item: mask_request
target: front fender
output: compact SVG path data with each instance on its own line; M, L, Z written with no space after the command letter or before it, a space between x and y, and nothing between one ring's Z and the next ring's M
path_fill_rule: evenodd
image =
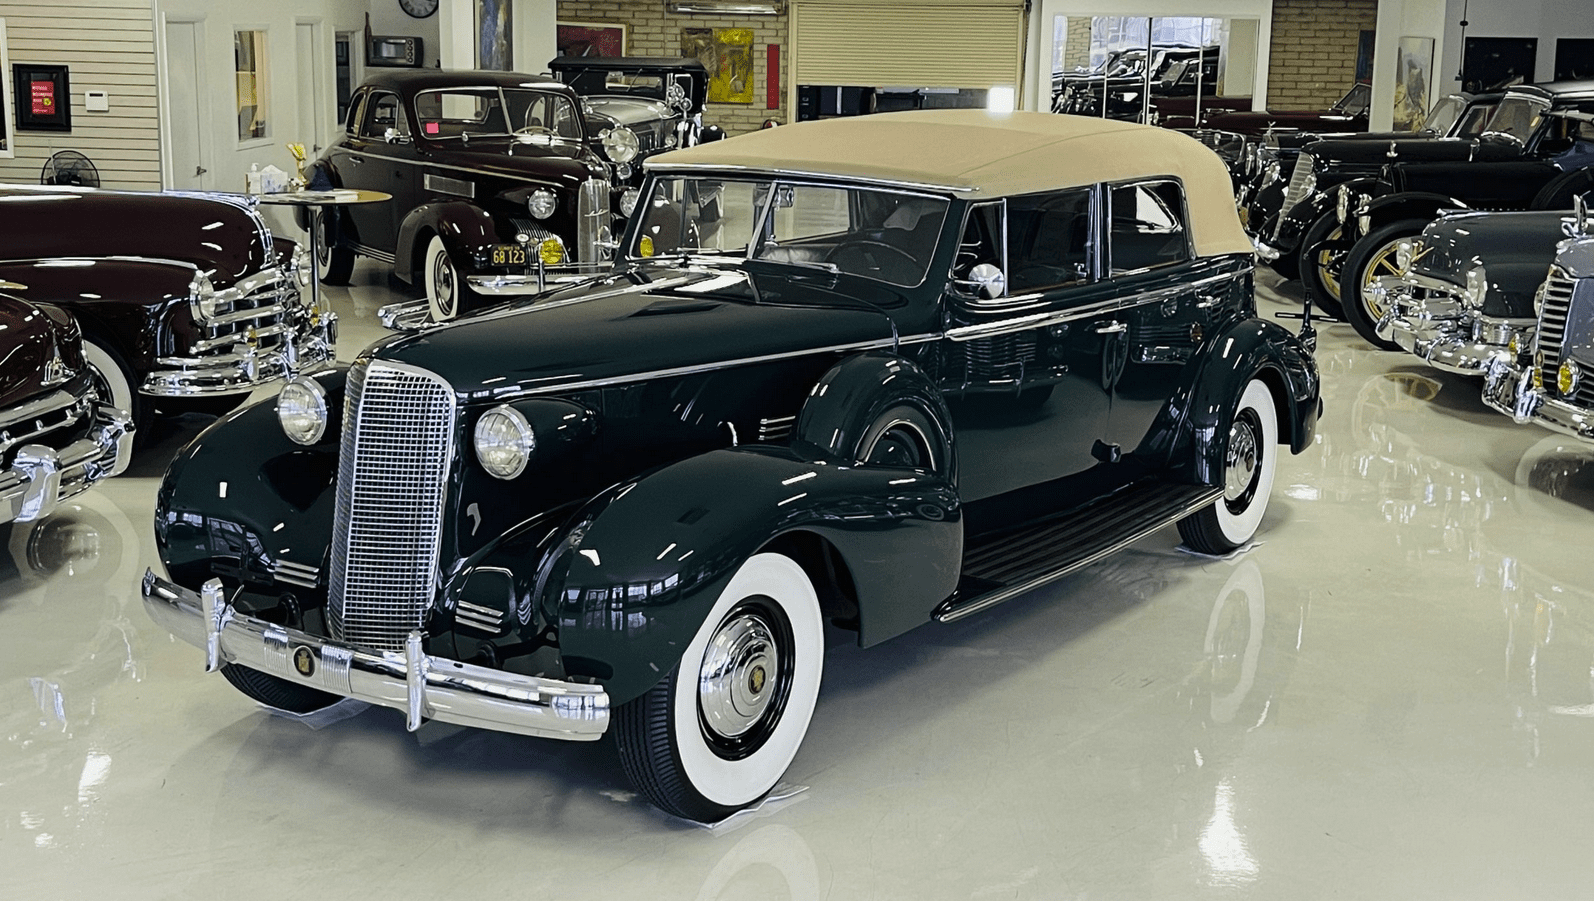
M1252 378L1261 378L1271 388L1278 407L1280 437L1287 438L1292 453L1301 453L1312 441L1320 408L1320 379L1314 358L1296 336L1272 323L1257 319L1241 322L1218 337L1213 346L1223 348L1219 353L1208 354L1195 378L1185 436L1195 447L1182 457L1191 461L1190 479L1201 484L1222 485L1227 436L1236 400Z
M728 581L743 561L776 538L802 532L815 534L835 547L850 573L859 600L861 640L865 645L928 620L935 605L951 594L956 585L962 549L961 509L956 493L944 479L912 470L847 466L809 460L790 449L745 447L713 451L666 467L601 494L577 516L562 559L554 566L563 574L545 597L555 608L561 650L567 672L598 677L617 705L641 695L672 669Z
M1465 210L1470 208L1465 202L1451 196L1429 192L1399 192L1375 198L1369 204L1367 210L1370 226L1365 233L1369 234L1384 225L1400 220L1415 219L1430 221L1437 218L1443 210Z
M156 358L187 352L187 337L197 334L189 308L190 285L199 269L186 262L120 259L83 259L80 265L62 265L57 260L0 263L0 279L28 286L18 293L33 302L54 303L71 311L88 334L109 345L139 373L154 367Z
M232 588L246 581L270 587L274 580L269 561L283 559L324 570L332 529L339 450L336 414L321 442L308 448L288 440L277 419L274 400L266 400L225 415L203 431L177 455L167 470L156 498L155 531L158 552L173 581L194 590L212 576L220 576ZM327 393L329 410L341 410L346 367L338 367L312 375Z
M422 236L433 234L440 236L450 255L461 270L469 271L478 251L498 242L494 223L490 215L480 207L464 201L446 201L420 205L408 213L400 225L395 253L395 272L409 277L417 271L417 260L424 258L425 247L420 240Z

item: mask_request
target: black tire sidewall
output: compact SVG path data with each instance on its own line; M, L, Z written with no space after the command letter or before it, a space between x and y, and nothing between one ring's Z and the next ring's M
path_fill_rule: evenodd
M1420 234L1427 223L1417 218L1397 221L1376 229L1356 243L1347 256L1341 275L1342 296L1344 317L1364 340L1381 350L1399 350L1399 346L1376 335L1376 322L1366 308L1361 289L1364 271L1372 257L1389 243L1401 237L1413 237Z
M1332 211L1317 219L1306 231L1296 254L1296 264L1299 277L1313 304L1327 314L1336 318L1344 318L1342 297L1337 297L1329 292L1317 262L1314 248L1342 226ZM1343 292L1344 280L1341 276L1340 283Z

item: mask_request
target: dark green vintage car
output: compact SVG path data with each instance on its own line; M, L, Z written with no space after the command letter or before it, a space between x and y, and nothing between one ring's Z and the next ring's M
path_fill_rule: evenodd
M924 623L972 616L1174 523L1194 549L1223 553L1246 545L1263 520L1279 452L1309 445L1321 407L1310 344L1255 316L1250 245L1237 220L1222 162L1192 139L1158 128L1045 114L939 110L803 123L650 159L642 197L609 275L537 294L534 278L481 278L475 288L504 298L474 317L373 345L348 370L296 380L279 399L219 421L176 458L160 491L155 528L168 579L146 576L145 603L159 623L206 650L207 666L262 703L306 712L349 696L405 711L412 729L431 719L553 738L591 740L612 732L635 785L668 812L713 821L760 801L796 756L818 696L826 621L870 647Z

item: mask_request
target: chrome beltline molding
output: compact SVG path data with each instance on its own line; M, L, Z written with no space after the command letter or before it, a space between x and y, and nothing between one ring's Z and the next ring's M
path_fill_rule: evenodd
M1115 297L1095 304L1063 310L1049 311L1016 318L956 327L946 330L945 337L953 341L963 342L1095 317L1107 313L1151 304L1209 285L1232 280L1237 273L1223 273L1173 287L1159 289L1125 297Z
M511 172L496 172L483 169L477 169L463 166L389 156L364 150L350 152L369 159L414 165L421 168L424 177L425 171L433 169L453 171L492 178L512 178L538 184L554 184L554 180ZM573 156L567 158L575 162L583 162L579 157ZM505 154L505 158L514 158L510 154ZM442 195L448 192L437 191ZM447 196L461 196L451 194Z

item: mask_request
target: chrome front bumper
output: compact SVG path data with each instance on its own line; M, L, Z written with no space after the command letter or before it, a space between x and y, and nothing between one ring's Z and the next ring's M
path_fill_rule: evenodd
M1532 422L1549 429L1594 443L1594 411L1547 395L1544 391L1533 386L1530 370L1513 365L1509 360L1498 358L1488 364L1482 398L1486 405L1510 417L1519 424Z
M609 699L602 687L515 674L424 654L420 632L410 633L403 653L369 651L264 621L239 612L225 599L219 580L211 579L197 594L146 571L142 584L143 603L152 619L179 638L206 651L206 671L214 672L224 664L239 665L329 693L404 711L411 732L430 720L541 737L585 741L599 739L609 724Z
M49 515L62 502L86 490L100 481L123 472L130 462L133 442L132 422L125 412L100 405L97 417L99 421L87 436L57 450L45 445L31 444L18 448L11 467L0 471L0 523L33 521Z
M1256 254L1263 262L1272 262L1278 259L1283 255L1283 251L1268 244L1262 240L1259 236L1253 235L1252 240L1253 247Z
M230 394L249 391L261 385L328 368L334 364L337 329L337 314L323 311L317 316L307 318L298 332L290 334L279 346L262 350L240 342L231 353L186 357L165 357L157 360L157 368L146 376L139 388L141 394L165 397L185 397Z
M1531 318L1518 321L1487 318L1466 307L1458 298L1444 295L1449 286L1428 284L1409 276L1404 278L1384 276L1371 289L1382 293L1381 305L1387 310L1375 327L1377 334L1441 370L1466 375L1483 375L1493 359L1506 359L1513 336L1523 346L1536 324ZM1423 299L1414 295L1415 289L1422 289L1429 295Z

